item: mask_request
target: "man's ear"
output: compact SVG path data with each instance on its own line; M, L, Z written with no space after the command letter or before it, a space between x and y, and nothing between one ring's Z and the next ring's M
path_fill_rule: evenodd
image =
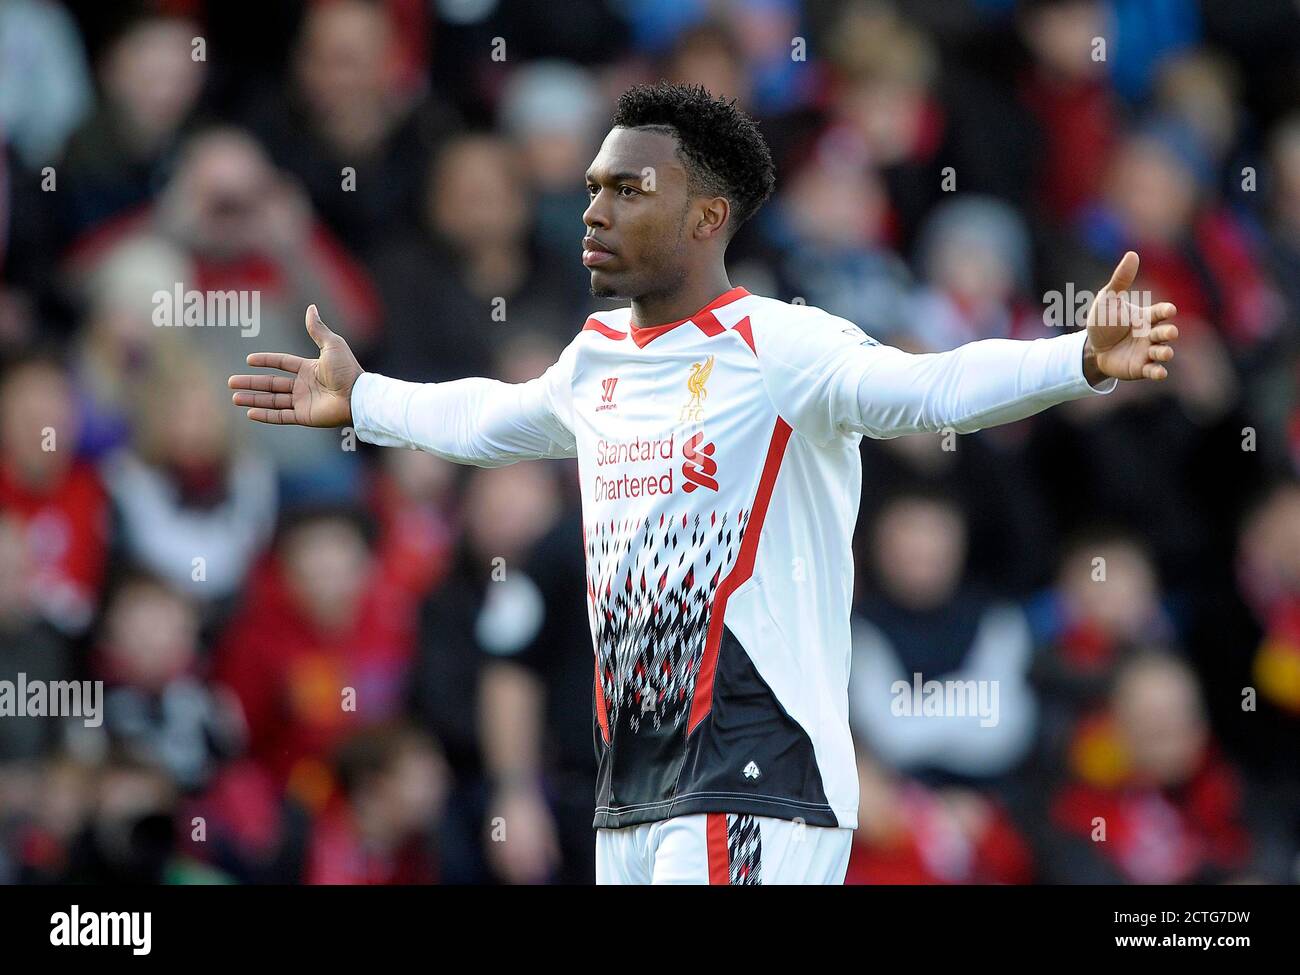
M700 239L709 239L725 233L730 211L729 201L724 197L714 197L703 202L699 217L694 230L694 235Z

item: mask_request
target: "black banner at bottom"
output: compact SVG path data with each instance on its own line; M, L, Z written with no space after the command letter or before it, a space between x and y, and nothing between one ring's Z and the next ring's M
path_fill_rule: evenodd
M480 959L522 954L535 963L561 959L569 953L665 948L664 939L679 939L702 923L724 956L744 957L773 943L861 953L865 963L878 950L923 962L959 960L1077 958L1134 956L1149 959L1200 956L1227 963L1254 952L1294 951L1297 895L1292 887L1226 886L1212 887L901 887L643 890L576 888L0 887L0 941L7 958L117 963L258 961L329 962L388 959L406 952L436 964L445 949L468 948Z

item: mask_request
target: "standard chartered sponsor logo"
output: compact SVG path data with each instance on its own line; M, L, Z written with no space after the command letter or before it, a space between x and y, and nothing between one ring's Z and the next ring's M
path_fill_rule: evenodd
M671 433L667 438L644 439L636 437L626 441L610 441L603 439L597 441L595 449L597 467L613 464L632 463L659 459L671 460L674 451L675 433Z
M624 473L616 477L596 476L593 487L595 501L608 501L652 495L668 495L674 491L672 461L676 440L675 432L664 438L645 439L637 437L623 441L598 440L595 446L596 467L601 468L606 466L668 461L671 465L660 473L632 474Z

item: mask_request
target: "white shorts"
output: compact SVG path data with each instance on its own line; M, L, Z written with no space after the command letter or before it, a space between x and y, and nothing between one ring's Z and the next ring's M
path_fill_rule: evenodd
M617 829L598 829L596 839L596 883L601 884L703 884L726 885L761 884L842 884L846 874L853 833L851 829L808 826L800 822L749 815L711 813L676 817L661 821Z

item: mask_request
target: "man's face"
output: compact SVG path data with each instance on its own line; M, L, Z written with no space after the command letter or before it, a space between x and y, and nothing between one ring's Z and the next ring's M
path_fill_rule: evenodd
M676 142L671 136L650 130L616 128L610 131L586 175L590 203L583 217L587 230L582 259L591 272L591 293L596 296L632 299L672 291L685 278L688 264L688 238L686 232L691 209L687 173L676 156Z

